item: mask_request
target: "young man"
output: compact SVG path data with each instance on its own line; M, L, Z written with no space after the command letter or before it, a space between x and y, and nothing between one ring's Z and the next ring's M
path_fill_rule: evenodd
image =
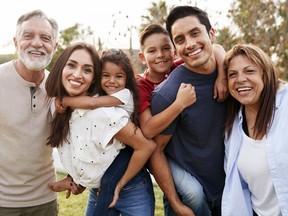
M1 88L0 95L0 171L0 216L16 215L43 216L56 216L58 211L57 208L56 193L52 191L48 188L48 182L55 182L55 172L53 164L52 148L45 145L49 134L49 125L51 118L49 109L50 105L45 89L45 82L49 72L44 69L50 62L57 47L58 24L53 20L49 18L41 10L35 10L23 15L19 17L17 24L17 30L14 39L15 47L18 53L18 59L5 63L0 66L0 84Z
M141 32L139 37L141 50L138 55L142 63L147 66L144 73L135 75L139 89L140 107L139 109L141 129L146 137L152 138L159 134L163 130L187 107L193 104L196 99L195 91L194 87L190 84L183 82L179 88L176 99L169 108L155 116L152 117L150 107L151 95L154 89L164 81L176 67L183 63L182 59L175 60L175 51L167 30L158 24L150 24ZM221 62L218 67L221 72L216 81L214 87L214 97L221 101L225 100L227 93L227 89L226 85L222 85L222 78L224 75L224 70L222 64L225 55L225 51L222 46L215 44L213 47L214 54L217 55L216 61Z
M166 27L178 54L185 63L175 69L163 84L157 88L153 94L151 101L151 111L153 115L160 113L172 104L175 99L179 87L183 82L192 84L195 88L196 94L196 102L187 108L164 130L154 139L157 144L157 148L150 160L151 171L166 196L174 211L178 215L188 215L182 211L176 197L179 195L184 204L192 209L195 215L221 215L221 198L224 185L225 174L223 169L224 153L224 145L223 145L226 104L218 102L213 98L214 84L217 77L217 66L213 50L212 42L215 36L215 32L211 25L206 13L198 8L189 6L180 6L173 8L167 18ZM168 203L165 206L166 215L172 215L174 214ZM172 186L175 182L175 188Z
M173 45L169 37L167 30L158 24L150 24L141 33L139 38L141 51L139 53L139 58L143 64L148 66L143 74L137 74L136 78L139 89L140 108L139 109L139 117L141 129L146 137L151 138L157 135L163 130L188 106L194 103L196 97L194 87L190 84L183 83L179 89L177 97L170 107L152 118L150 107L151 94L155 87L162 83L167 78L170 73L172 68L174 68L179 65L174 64L175 53Z

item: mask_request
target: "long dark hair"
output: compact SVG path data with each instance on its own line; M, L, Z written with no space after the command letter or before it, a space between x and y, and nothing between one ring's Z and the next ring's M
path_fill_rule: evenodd
M274 114L275 106L276 94L278 87L278 73L277 69L273 63L271 59L262 49L253 45L245 44L238 44L233 47L227 54L224 60L224 68L227 75L228 69L230 63L233 58L240 55L245 57L255 64L263 70L263 79L264 87L261 93L259 101L260 106L257 115L254 127L254 134L256 137L261 136L267 134L267 132L272 123ZM239 101L238 101L229 94L228 100L227 115L227 119L225 129L229 136L231 132L234 120L240 109L241 105Z
M101 57L102 67L106 62L110 62L115 64L121 67L126 74L126 84L125 88L129 89L132 92L133 96L134 107L134 111L131 116L131 120L133 121L136 126L139 126L139 116L138 112L139 106L138 89L138 85L137 85L133 68L131 61L128 55L129 54L124 53L124 51L120 49L110 49L103 51ZM106 93L101 89L99 89L99 95L106 95ZM100 87L102 72L101 70L100 75L100 77L98 85Z
M93 83L97 82L100 71L101 64L100 61L99 56L96 50L92 45L85 43L75 43L66 48L61 54L56 61L52 68L45 85L48 97L55 97L60 99L68 95L63 85L62 80L62 73L64 68L72 53L77 50L86 50L90 55L93 62L94 71ZM67 140L67 138L69 131L69 121L71 116L72 110L68 107L65 113L61 113L55 112L53 119L51 123L51 130L50 135L48 138L47 144L53 147L59 147L63 142ZM91 96L95 95L97 92L97 85L92 84L88 90L88 95Z

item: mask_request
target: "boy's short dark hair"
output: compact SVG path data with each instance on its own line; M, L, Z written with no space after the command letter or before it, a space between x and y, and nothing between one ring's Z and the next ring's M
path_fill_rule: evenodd
M147 26L146 26L142 32L140 33L139 38L140 46L142 50L142 46L143 46L146 39L148 37L154 34L159 33L169 36L169 34L167 30L165 28L158 24L151 24Z

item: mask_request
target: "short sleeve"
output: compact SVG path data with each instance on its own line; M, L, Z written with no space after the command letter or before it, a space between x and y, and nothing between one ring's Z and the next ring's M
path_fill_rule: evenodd
M140 100L139 113L141 114L146 108L150 106L151 94L154 89L154 84L146 80L142 77L138 75L137 77L136 75L136 79L139 90L139 102Z
M109 143L114 136L128 123L129 117L128 113L123 109L118 107L102 107L104 108L99 108L103 110L103 115L99 116L99 115L95 118L93 122L92 135L92 142L101 149L105 149L109 148Z
M123 104L124 105L119 105L119 107L124 108L128 113L130 116L134 111L134 105L133 96L130 90L126 88L123 89L117 92L110 95L111 96L118 98Z
M111 96L118 98L122 103L127 104L128 104L132 94L131 93L129 89L124 88L124 89L121 90L115 93L111 94Z

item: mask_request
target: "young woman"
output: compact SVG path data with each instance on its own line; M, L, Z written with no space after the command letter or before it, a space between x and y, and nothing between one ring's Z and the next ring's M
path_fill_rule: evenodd
M155 148L155 144L150 140L146 139L138 128L130 121L128 113L122 107L102 107L91 110L80 109L72 107L68 107L64 113L55 113L52 123L52 129L51 134L48 140L48 144L58 148L60 158L63 165L71 177L69 190L75 193L81 189L80 185L84 187L95 188L99 188L101 179L104 173L111 164L120 151L126 146L121 143L131 146L134 150L127 168L124 174L119 181L115 190L116 195L121 190L123 186L139 172L142 173L142 169ZM98 75L100 72L100 61L96 50L90 45L83 43L78 43L72 45L64 50L57 60L51 71L46 83L47 96L61 98L65 96L97 96ZM144 216L148 209L154 212L154 202L152 203L150 198L153 193L153 189L151 181L137 188L136 195L138 201L133 203L133 209L142 211ZM61 187L51 184L50 189L58 191L66 190L66 187ZM146 179L146 176L141 175L142 179ZM129 199L135 199L135 194ZM126 208L130 210L130 206L127 205ZM121 192L120 194L119 204L121 199ZM64 180L66 182L69 177ZM91 212L88 214L95 214Z

